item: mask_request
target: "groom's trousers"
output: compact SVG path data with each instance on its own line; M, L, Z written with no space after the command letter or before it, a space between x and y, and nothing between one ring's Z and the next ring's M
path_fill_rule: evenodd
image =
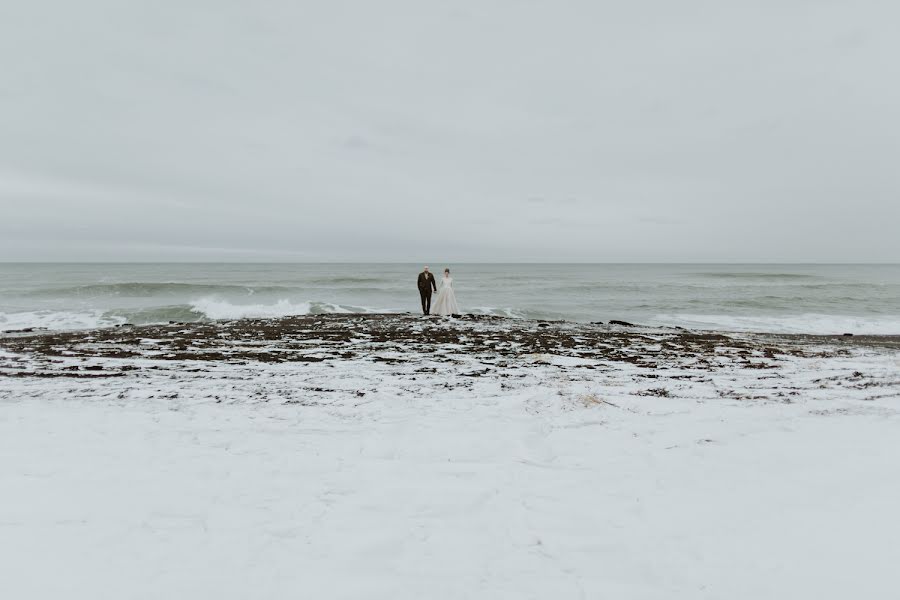
M423 314L428 315L430 314L430 309L432 293L432 289L430 287L426 289L419 289L421 298Z

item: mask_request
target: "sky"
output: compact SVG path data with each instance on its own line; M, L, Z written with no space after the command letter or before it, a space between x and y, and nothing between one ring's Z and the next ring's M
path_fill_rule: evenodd
M861 0L697 1L392 0L346 2L197 0L0 1L0 261L387 261L784 262L900 262L900 35L900 3Z

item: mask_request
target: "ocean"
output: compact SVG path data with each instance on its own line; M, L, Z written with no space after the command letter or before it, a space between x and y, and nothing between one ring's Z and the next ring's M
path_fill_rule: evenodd
M582 322L620 320L649 325L668 325L710 330L815 333L900 334L900 265L718 264L451 264L456 294L463 312L531 319L562 319ZM387 312L420 312L415 280L422 265L404 264L90 263L0 263L0 331L26 328L73 329L174 321L196 321L318 313ZM444 266L436 262L431 269L439 274Z

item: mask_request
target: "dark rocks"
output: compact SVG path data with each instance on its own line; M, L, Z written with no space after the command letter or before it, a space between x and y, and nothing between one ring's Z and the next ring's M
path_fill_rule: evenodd
M644 396L662 397L665 398L672 397L668 389L663 387L659 387L657 388L651 388L643 391L637 392L637 395Z
M404 362L402 359L388 357L376 356L373 359L374 362L381 362L389 364L396 364Z
M480 377L489 373L491 369L484 369L482 370L478 370L461 374L461 376L468 377Z
M775 369L783 356L835 356L852 344L900 349L899 336L855 336L852 340L836 335L828 337L754 334L733 335L668 328L623 329L637 326L623 321L610 321L622 329L563 322L517 320L489 315L466 315L462 318L424 322L417 315L385 314L348 315L334 314L295 316L276 319L256 319L135 326L84 331L46 332L0 337L0 347L16 354L38 357L142 359L157 362L189 361L194 368L199 362L236 364L259 363L334 363L345 360L368 360L383 364L400 364L426 356L438 363L455 363L454 355L473 356L485 364L503 365L503 369L526 369L535 363L532 355L554 355L614 363L628 363L649 369L687 360L698 370L715 370L719 358L728 358L742 366L755 369ZM54 371L65 376L116 376L135 365L109 365L105 371L83 368L76 371ZM423 365L419 373L434 373L434 367ZM554 362L540 357L538 362L553 366ZM467 377L482 376L479 371L470 371Z

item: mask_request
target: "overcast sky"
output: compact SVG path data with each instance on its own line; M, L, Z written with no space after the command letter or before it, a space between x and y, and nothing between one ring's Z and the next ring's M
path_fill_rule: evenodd
M0 260L217 260L668 261L900 261L900 2L848 0L566 2L561 0L394 1L69 0L0 0Z

